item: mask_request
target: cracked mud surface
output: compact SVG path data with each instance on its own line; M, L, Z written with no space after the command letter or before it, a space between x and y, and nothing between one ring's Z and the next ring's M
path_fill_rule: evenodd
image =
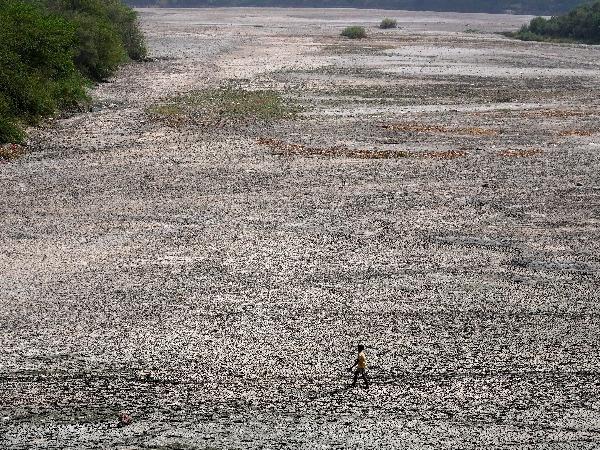
M33 131L26 156L0 164L0 273L0 446L8 448L445 448L591 449L600 447L599 279L600 275L600 48L510 41L491 32L518 28L528 17L397 12L400 30L379 30L374 27L388 12L341 10L212 9L208 10L141 10L153 60L125 67L113 81L96 88L94 111L65 118ZM276 92L299 112L293 118L200 124L183 119L171 124L148 114L153 107L199 90L222 86ZM366 344L373 387L349 389L347 368L359 341ZM369 39L356 42L337 37L342 27L356 23L368 26ZM130 413L134 424L117 429L118 412Z

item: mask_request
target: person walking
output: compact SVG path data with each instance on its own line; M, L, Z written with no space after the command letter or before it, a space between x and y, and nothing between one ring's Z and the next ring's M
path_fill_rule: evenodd
M358 345L358 356L353 366L349 368L349 371L352 372L355 366L354 377L352 387L356 386L357 381L359 376L362 376L366 388L370 387L369 386L369 382L366 371L367 367L367 361L365 351L364 352L365 347L361 344L362 345Z

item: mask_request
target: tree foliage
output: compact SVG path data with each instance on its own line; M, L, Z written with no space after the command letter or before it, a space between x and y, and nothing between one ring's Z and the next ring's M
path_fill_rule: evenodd
M58 110L75 106L87 99L86 86L90 81L98 81L110 76L126 58L141 59L146 54L142 36L137 26L135 12L116 0L0 0L0 142L20 142L24 139L23 126L36 123L39 119L53 114Z

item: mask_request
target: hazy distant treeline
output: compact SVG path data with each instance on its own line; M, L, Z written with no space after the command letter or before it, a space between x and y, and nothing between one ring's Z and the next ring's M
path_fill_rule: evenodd
M497 13L508 12L530 14L552 15L566 12L583 3L588 3L584 0L324 0L174 0L128 0L129 4L137 6L186 7L248 6L302 7L345 7L368 8L420 10L448 11L467 12L484 12Z

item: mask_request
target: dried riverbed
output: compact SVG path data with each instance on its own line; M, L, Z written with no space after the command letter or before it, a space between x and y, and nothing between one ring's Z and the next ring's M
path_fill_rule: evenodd
M95 89L95 109L32 130L27 154L0 164L0 446L6 448L452 448L593 449L600 445L599 313L600 243L600 48L587 46L528 43L509 40L493 32L519 28L528 17L340 10L211 9L207 10L142 10L141 15L153 60L124 68L114 80ZM358 342L366 343L374 386L349 390L347 368ZM369 39L351 42L338 36L348 23L368 26ZM379 30L375 26L385 14L399 18L399 30ZM117 429L118 412L130 413L134 423Z

